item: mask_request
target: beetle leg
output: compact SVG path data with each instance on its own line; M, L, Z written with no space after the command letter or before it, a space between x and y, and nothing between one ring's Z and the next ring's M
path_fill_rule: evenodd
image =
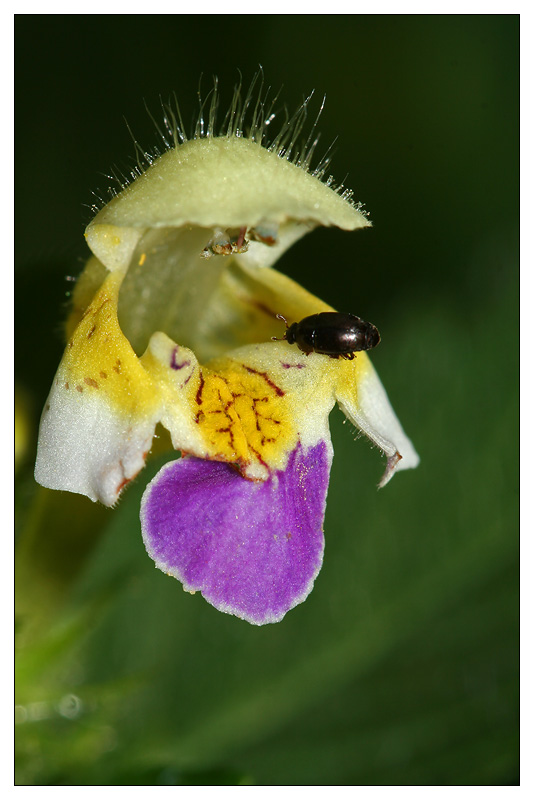
M281 314L276 314L276 318L281 320L285 323L286 327L286 330L289 326L288 325L287 319Z
M289 327L287 320L284 316L280 314L276 314L276 318L282 320L285 324L286 328L286 332ZM271 337L272 342L273 341L282 341L286 339L286 334L285 334L281 337Z

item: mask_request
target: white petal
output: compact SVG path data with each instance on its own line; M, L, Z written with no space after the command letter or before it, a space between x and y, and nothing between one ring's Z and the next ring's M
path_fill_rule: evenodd
M420 459L411 441L405 433L392 407L386 392L372 364L364 353L359 353L353 363L358 365L358 379L351 388L345 381L337 387L336 398L341 409L349 419L355 425L386 454L388 460L385 472L379 484L380 488L386 485L396 471L418 467Z
M98 500L109 506L115 503L123 487L142 469L153 438L156 421L153 417L136 421L134 426L129 418L112 409L105 396L88 392L79 393L73 388L67 390L61 382L54 384L42 416L35 472L36 481L45 487L83 494L94 501Z

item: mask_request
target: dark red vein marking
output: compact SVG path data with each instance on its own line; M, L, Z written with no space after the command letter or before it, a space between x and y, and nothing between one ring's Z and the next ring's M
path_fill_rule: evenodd
M200 372L200 380L199 387L196 394L196 402L199 406L200 405L202 400L202 394L205 382L202 372Z
M272 381L268 376L266 372L262 372L251 367L243 365L246 370L250 373L256 374L263 378L266 382L275 392L279 396L284 396L285 392Z
M175 347L172 352L170 364L171 368L175 370L179 370L185 367L190 365L190 360L186 360L179 364L176 360L176 355L179 348Z

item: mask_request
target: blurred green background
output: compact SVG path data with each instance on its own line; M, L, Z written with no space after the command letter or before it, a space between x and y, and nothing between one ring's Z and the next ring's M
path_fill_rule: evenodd
M518 252L518 16L262 16L29 16L16 17L16 338L17 420L24 444L17 471L17 782L21 784L516 784L518 780ZM223 97L230 98L239 67L246 85L259 65L291 110L314 88L317 108L326 92L319 157L338 135L331 170L368 208L375 227L355 234L319 229L289 251L277 266L334 306L374 321L383 339L373 359L398 415L423 459L417 470L400 474L384 491L375 491L383 460L333 412L332 425L335 455L327 509L325 563L309 599L276 625L257 628L218 612L154 568L142 545L138 513L142 490L163 460L150 463L114 510L103 509L84 498L37 488L32 473L39 415L62 352L61 326L73 281L87 254L82 233L91 216L92 190L105 189L112 166L128 167L134 150L123 116L147 150L158 141L143 100L157 117L160 100L176 90L186 120L195 117L199 74L207 91L217 73Z

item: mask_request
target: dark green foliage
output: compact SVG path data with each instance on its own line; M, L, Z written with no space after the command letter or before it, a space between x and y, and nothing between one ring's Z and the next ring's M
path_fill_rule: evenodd
M120 119L124 113L147 148L155 141L141 98L157 112L158 96L175 89L191 117L198 73L217 73L229 92L240 66L246 82L260 61L273 88L285 83L284 99L291 106L313 87L329 96L322 124L324 147L340 134L332 169L370 209L375 228L351 235L331 230L316 231L287 254L278 266L336 307L374 321L383 341L372 357L395 409L423 459L418 470L400 474L378 493L382 459L334 411L332 425L335 454L327 508L325 562L310 598L278 624L258 629L220 613L157 570L144 552L138 518L140 495L162 460L152 462L111 512L82 499L33 487L30 451L17 483L18 540L17 777L18 784L208 785L217 784L518 784L518 371L517 164L517 16L452 16L249 17L18 17L17 27L18 93L19 220L17 317L18 379L32 400L34 429L59 357L64 275L78 273L76 254L83 254L81 202L91 202L90 189L107 183L97 175L133 151ZM241 42L237 53L214 46L226 35Z

